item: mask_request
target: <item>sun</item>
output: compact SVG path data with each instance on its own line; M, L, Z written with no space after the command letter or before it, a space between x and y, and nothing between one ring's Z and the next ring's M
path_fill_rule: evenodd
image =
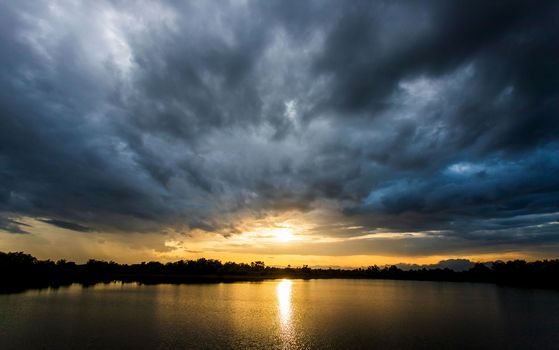
M293 233L291 229L286 227L280 227L282 228L277 228L273 230L273 234L276 239L283 242L287 242L292 240L293 238Z

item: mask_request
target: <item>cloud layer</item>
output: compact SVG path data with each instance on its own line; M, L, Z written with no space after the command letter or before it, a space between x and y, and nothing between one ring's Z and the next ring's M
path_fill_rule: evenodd
M99 230L124 233L202 230L230 235L239 234L238 220L286 212L318 212L369 232L423 232L424 241L388 243L387 249L413 254L492 246L494 250L559 245L559 28L559 7L556 1L459 2L437 1L414 3L403 1L266 1L142 2L132 5L117 1L75 2L51 1L30 3L6 2L0 5L0 223L1 230L20 234L26 232L18 217L33 217L55 226L88 234ZM320 223L329 237L350 237L353 230L337 230L332 218Z

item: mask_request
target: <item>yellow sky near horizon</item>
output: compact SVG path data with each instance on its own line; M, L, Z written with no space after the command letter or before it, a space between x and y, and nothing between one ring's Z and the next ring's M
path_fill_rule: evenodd
M30 234L0 234L0 251L23 251L33 255L40 259L64 259L81 263L90 259L111 260L121 263L136 263L144 261L158 261L165 262L187 259L205 258L248 263L254 261L263 261L270 266L312 266L350 268L401 263L420 264L432 264L449 259L468 259L472 261L486 261L519 259L534 260L553 257L527 251L502 250L498 251L460 252L448 254L399 254L395 251L382 254L383 246L394 246L410 244L410 240L426 238L419 233L382 233L332 237L308 234L312 231L310 225L298 227L292 226L294 222L284 221L266 227L264 222L257 220L245 226L246 231L229 236L192 229L188 234L174 232L156 233L125 233L77 232L57 227L41 221L30 218L23 218L22 222L29 225L27 229ZM354 243L365 248L361 249L355 248ZM365 253L369 248L372 253Z

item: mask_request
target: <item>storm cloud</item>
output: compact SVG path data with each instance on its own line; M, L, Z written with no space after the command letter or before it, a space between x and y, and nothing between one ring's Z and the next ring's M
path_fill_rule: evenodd
M492 246L558 246L559 236L559 2L555 1L420 1L262 1L144 2L99 1L93 2L40 1L0 3L0 218L0 229L18 234L27 230L17 218L32 217L56 226L89 234L96 231L141 232L205 230L235 234L238 217L290 211L309 212L327 207L331 215L371 232L423 232L426 240L405 245L405 253L456 251ZM347 237L347 231L330 228L326 230L332 237Z

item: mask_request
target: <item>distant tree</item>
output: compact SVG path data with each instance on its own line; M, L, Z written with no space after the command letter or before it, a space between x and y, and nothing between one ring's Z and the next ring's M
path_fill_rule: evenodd
M265 269L265 263L262 261L254 261L256 262L251 262L251 269L255 271L261 271Z
M404 271L394 265L381 268L375 265L351 270L339 269L312 269L307 264L299 268L292 268L290 264L285 268L267 267L263 261L255 261L249 264L229 262L223 263L214 259L181 260L164 264L154 261L129 265L91 259L81 265L61 259L55 262L48 260L39 260L31 255L20 252L6 253L0 252L0 291L36 287L68 284L78 282L87 285L118 280L156 283L163 281L178 283L194 278L210 278L214 280L221 278L277 278L281 277L302 278L377 278L416 280L490 282L513 285L559 288L559 260L546 260L531 262L517 260L505 262L499 261L489 264L476 263L469 270L458 272L445 268L428 269L424 268Z

